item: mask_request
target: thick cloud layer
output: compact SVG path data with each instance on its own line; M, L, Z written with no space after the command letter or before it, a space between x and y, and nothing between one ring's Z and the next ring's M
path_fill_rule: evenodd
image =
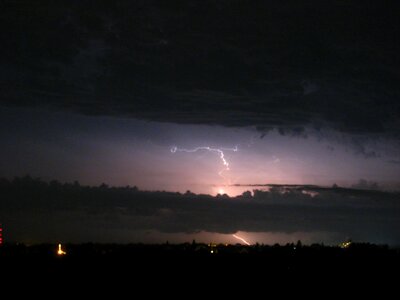
M7 228L8 239L21 240L26 236L37 241L53 241L59 238L66 240L70 237L76 241L103 241L110 234L124 235L119 240L129 242L129 232L151 230L170 233L194 233L203 231L228 234L239 231L283 233L306 232L325 232L358 240L399 244L400 211L399 194L377 191L336 188L322 188L315 186L269 186L269 191L255 190L253 197L249 191L238 197L231 198L225 195L214 197L206 195L185 194L161 192L142 192L134 188L83 187L76 184L63 185L56 182L49 184L28 178L8 182L3 180L1 186L0 216Z
M231 126L256 126L263 131L276 126L282 131L301 132L305 125L332 127L343 132L398 136L400 115L400 59L400 19L398 15L400 5L398 1L328 1L246 1L242 0L202 1L144 1L108 1L3 1L0 8L0 93L1 101L9 105L38 105L77 111L82 113L127 116L151 120L181 123L201 123Z

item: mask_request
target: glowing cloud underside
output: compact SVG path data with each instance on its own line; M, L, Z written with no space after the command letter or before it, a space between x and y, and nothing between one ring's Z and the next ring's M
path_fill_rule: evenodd
M249 245L251 244L244 239L245 238L240 237L235 234L232 234L232 236L241 241L242 241L244 244Z

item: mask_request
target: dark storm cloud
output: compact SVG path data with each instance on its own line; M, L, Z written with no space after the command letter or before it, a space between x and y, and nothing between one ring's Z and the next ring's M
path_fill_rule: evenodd
M55 182L49 184L28 178L11 181L1 181L0 217L9 229L10 238L21 239L19 229L33 237L46 233L54 238L53 231L60 235L66 233L76 239L83 235L85 241L98 239L98 233L105 229L110 232L144 230L152 230L171 233L190 233L204 231L223 233L234 233L238 231L265 232L330 232L369 241L378 239L399 243L400 237L396 229L400 226L400 213L399 194L379 191L336 188L323 188L315 186L289 186L269 185L270 191L255 190L253 196L248 192L239 197L196 195L191 193L143 192L133 188L83 187L76 184L62 184Z
M1 1L0 94L3 104L12 105L46 106L77 111L86 114L120 115L159 121L216 124L228 126L255 126L264 131L274 127L280 128L281 132L301 132L303 126L309 124L316 127L331 126L342 132L399 134L400 95L399 74L400 32L399 1L376 1L366 3L362 1L273 1L149 1L106 1Z

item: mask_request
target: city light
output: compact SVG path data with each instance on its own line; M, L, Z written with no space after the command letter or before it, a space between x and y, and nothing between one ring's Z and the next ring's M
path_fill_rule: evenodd
M349 248L352 243L351 241L346 241L348 242L344 242L339 245L340 247L344 249Z
M60 244L58 244L58 249L57 253L59 256L66 255L66 252L62 250L62 245Z

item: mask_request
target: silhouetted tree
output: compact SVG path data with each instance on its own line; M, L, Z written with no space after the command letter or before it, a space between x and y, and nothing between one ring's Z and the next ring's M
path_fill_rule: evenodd
M246 191L244 192L243 192L241 196L244 198L252 198L252 193L250 191Z

